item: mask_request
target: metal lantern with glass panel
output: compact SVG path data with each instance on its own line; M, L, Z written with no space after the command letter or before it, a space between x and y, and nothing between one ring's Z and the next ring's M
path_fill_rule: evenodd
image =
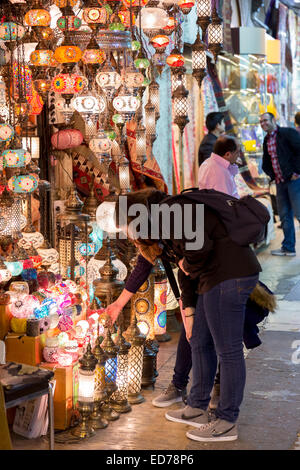
M146 135L146 139L149 139L150 145L152 146L157 137L156 132L156 118L155 120L156 115L155 110L155 106L151 103L150 98L149 100L145 107L144 106L145 114L145 121Z
M75 187L73 187L67 200L65 213L59 216L58 219L60 221L61 225L58 238L59 240L60 265L62 269L62 275L65 277L70 277L72 281L81 276L80 270L78 273L75 268L81 260L81 256L78 250L79 244L86 243L88 246L88 229L89 215L81 213L83 203L79 198Z
M133 314L131 322L128 328L124 334L125 338L131 345L128 356L128 400L130 404L138 404L143 402L144 398L141 393L142 378L143 368L143 364L144 344L147 337L141 333L137 325L137 320L135 315Z
M204 42L200 39L199 30L197 34L196 40L192 47L192 70L193 68L192 75L197 81L199 88L201 88L202 81L206 75L207 60L206 53L206 46Z
M136 156L137 161L141 166L145 163L147 159L146 152L146 129L143 124L141 119L140 119L137 125L136 134Z
M106 355L101 347L101 338L98 336L96 340L94 350L93 348L93 353L97 360L95 371L95 376L94 399L93 408L91 416L90 421L92 428L97 429L102 429L108 427L108 420L103 419L102 412L102 406L104 399L106 395L105 384L105 364L107 359Z
M151 103L155 108L155 119L158 120L160 116L160 102L159 85L155 80L153 77L149 85L149 100Z
M208 47L212 52L216 62L218 54L220 53L222 49L223 39L223 23L222 19L218 14L216 8L214 7L212 14L212 21L211 23L208 27Z
M206 33L208 25L211 23L211 0L196 0L196 2L197 24L201 27L202 33L202 40L204 40Z
M184 128L189 121L188 116L188 97L189 93L187 89L181 84L172 94L172 99L174 107L174 117L173 121L179 128L181 135L183 132Z
M92 410L92 406L94 398L95 374L95 368L97 363L97 359L92 353L90 344L88 344L86 351L83 356L79 360L78 383L79 381L78 394L78 408L81 418L81 424L71 431L74 436L81 438L87 438L92 436L95 432L88 421Z
M117 390L112 394L111 399L111 405L113 409L119 413L125 413L131 411L131 407L128 401L128 356L130 345L125 339L122 334L123 330L123 320L119 321L118 334L116 340L116 345L118 346L117 363L117 375L116 382Z
M113 421L119 418L119 414L115 411L111 405L111 398L113 393L117 391L117 385L116 385L118 366L117 356L119 348L113 341L111 337L110 329L107 324L105 340L104 338L101 346L106 356L105 369L105 390L106 394L104 400L104 404L102 407L102 414L103 418L109 421Z

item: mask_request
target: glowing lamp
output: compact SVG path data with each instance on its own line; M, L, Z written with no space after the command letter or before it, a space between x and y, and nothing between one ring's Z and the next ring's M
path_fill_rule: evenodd
M102 104L102 108L100 111L98 100L96 96L91 93L86 94L78 96L77 97L73 99L72 104L75 110L82 114L99 114L99 113L104 111L105 107L105 103L104 100L100 103ZM103 103L104 105L104 110L103 107Z
M116 31L124 31L126 29L124 25L122 23L116 22L114 22L109 25L109 30Z
M139 107L140 105L140 101L138 97L132 95L122 86L117 97L114 98L113 102L113 106L117 112L123 116L125 120L130 120L133 116Z
M193 7L195 3L195 0L178 0L178 5L179 7L183 13L184 14L188 14L191 10Z
M84 8L83 11L83 18L86 23L91 27L95 25L101 24L105 24L107 22L108 16L107 10L103 7L93 7L91 8Z
M165 51L165 50L169 43L169 39L167 36L163 35L155 35L150 41L151 45L157 50L162 52Z
M153 143L156 137L156 125L155 112L155 108L150 101L149 101L145 107L145 123L146 133L150 138Z
M53 147L62 150L75 147L81 144L83 140L83 137L82 132L76 129L64 129L59 131L52 135L51 140Z
M8 149L3 152L1 156L3 157L3 165L4 167L13 168L17 168L22 167L30 163L31 159L31 155L30 154L27 150L21 149Z
M211 15L211 0L197 0L196 4L196 8L197 16L200 17L206 17L204 16L210 17Z
M35 136L29 136L27 137L22 137L22 147L26 149L29 153L30 152L32 160L33 159L38 159L39 157L40 143L39 137Z
M54 77L51 84L52 90L56 93L64 94L68 95L68 94L72 95L81 91L82 91L85 84L85 78L77 74L61 73Z
M139 25L139 18L141 18L141 26L144 32L148 37L152 37L159 33L161 29L167 26L169 17L166 11L160 8L147 7L142 9L139 13L137 21Z
M123 157L120 162L119 167L119 180L120 184L121 194L125 194L130 191L130 180L129 163L126 157Z
M134 62L135 65L137 69L145 69L149 67L150 65L150 61L146 58L142 56L141 57L137 57Z
M4 263L11 274L11 276L17 276L21 274L23 270L23 266L21 262L17 261L4 261Z
M51 80L44 78L40 78L33 81L34 85L34 86L38 94L40 94L43 99L46 99L48 93L51 89Z
M36 174L28 174L26 175L20 175L11 177L8 182L8 189L16 193L29 193L34 191L37 189L39 180Z
M96 81L100 88L102 88L105 93L106 93L108 97L112 97L116 91L120 86L122 82L121 76L116 72L110 64L108 64L102 68L101 72L99 72L96 76Z
M12 139L14 135L14 128L9 124L5 123L1 123L0 126L0 143L2 142L6 142Z
M53 51L46 49L35 49L30 55L30 61L33 66L40 66L47 67L51 66L52 60L53 62L54 55Z
M80 18L79 17L74 15L69 15L71 16L64 16L60 17L57 21L57 27L62 31L74 31L78 30L81 26L82 23Z
M106 153L110 150L112 146L112 142L111 141L104 131L100 129L98 133L89 143L89 147L95 154L102 153Z
M30 27L39 26L49 26L51 22L51 17L50 13L46 10L41 8L42 9L32 9L28 11L25 15L24 20L24 24L27 26L32 26Z
M86 64L100 64L104 62L106 58L105 52L98 48L99 49L94 48L96 49L86 49L83 53L82 58L82 62Z
M164 34L168 34L168 35L172 34L176 27L177 23L175 18L173 17L169 17L167 25L163 28Z
M137 161L142 164L143 164L146 159L146 129L142 124L140 121L140 123L136 130L136 149Z
M210 25L208 27L208 48L213 52L215 59L222 48L223 38L223 29L222 20L220 16L219 16L215 7L214 7L212 15L212 21Z
M103 201L99 206L96 212L96 220L99 227L104 231L108 233L116 233L121 231L121 229L117 229L114 218L115 212L115 202L107 201Z
M199 34L198 32L196 40L192 47L192 66L193 70L192 74L196 79L198 83L200 89L202 81L206 74L207 59L206 54L206 47L204 42L200 38Z
M23 26L13 22L3 22L0 26L0 39L3 41L17 41L22 39L24 35L26 30Z
M73 45L68 39L64 41L62 45L58 47L55 51L54 56L57 62L61 64L75 64L81 59L82 53L81 49L77 46Z
M29 232L23 231L22 234L22 238L18 241L18 246L25 249L26 250L30 248L32 246L37 249L38 248L42 245L44 241L44 237L43 236L40 232L36 231Z
M41 248L37 248L38 254L41 256L42 260L42 265L45 266L51 266L52 264L57 262L59 258L59 253L53 248L49 248L39 247Z
M129 403L133 404L137 403L141 403L144 399L141 394L141 386L143 366L143 357L144 345L146 337L141 333L137 325L136 317L134 315L133 321L130 325L128 329L126 338L131 345L128 355L128 399Z
M176 67L182 67L184 64L185 60L183 55L176 51L172 51L172 53L167 57L166 62L171 68Z
M143 85L144 77L142 73L136 71L133 66L133 68L129 68L125 73L124 80L125 85L129 88L137 88L142 86Z

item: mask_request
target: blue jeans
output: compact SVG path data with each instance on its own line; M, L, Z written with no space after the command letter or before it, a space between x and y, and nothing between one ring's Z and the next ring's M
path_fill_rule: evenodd
M187 385L189 380L189 374L191 370L192 366L192 360L191 347L189 343L186 338L185 328L182 323L181 335L180 335L177 348L176 363L175 361L174 373L172 381L175 386L180 390L184 389Z
M295 243L296 241L295 236L294 215L300 222L300 178L293 181L289 181L282 183L277 184L277 195L276 197L277 201L278 213L281 221L284 234L284 239L282 243L282 249L293 252L295 251Z
M218 359L220 364L220 399L216 414L218 418L233 422L237 420L239 412L239 407L242 402L246 376L245 363L243 351L243 334L246 302L257 282L258 275L224 281L214 287L209 291L198 296L192 334L190 342L192 352L193 374L193 384L187 401L190 406L206 410L208 406L216 372Z

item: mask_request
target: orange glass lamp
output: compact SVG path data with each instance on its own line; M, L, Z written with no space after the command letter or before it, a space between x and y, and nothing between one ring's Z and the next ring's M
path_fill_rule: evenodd
M144 7L148 2L148 0L131 0L133 1L127 0L122 0L123 5L127 8L129 9L131 8L135 15L137 15L143 6Z
M166 48L167 47L169 43L169 39L168 36L164 35L155 35L150 41L151 45L155 48L157 52L161 52L161 53L165 52Z
M109 16L107 10L103 7L101 7L97 0L89 0L86 4L86 8L83 9L83 18L84 20L88 25L91 29L96 30L102 25L107 23Z
M177 24L177 22L175 18L173 17L169 17L167 25L163 28L164 34L169 35L171 35L176 28Z
M25 15L24 20L24 24L27 26L35 27L44 26L49 26L51 22L51 16L48 10L44 9L39 1L35 1L34 8L28 11Z
M195 0L178 0L178 5L183 14L187 15L186 14L190 13L190 12L193 7L195 3Z
M74 74L63 73L59 74L51 81L51 87L53 92L61 94L68 104L74 95L74 94L78 93L83 90L85 83L85 78L75 73Z
M67 37L62 44L62 45L58 47L55 51L54 56L57 62L64 65L66 70L69 72L71 72L76 63L80 60L82 56L82 50L77 46L75 46Z
M177 49L173 49L173 50L166 60L166 63L172 68L182 67L183 66L185 61L184 57Z

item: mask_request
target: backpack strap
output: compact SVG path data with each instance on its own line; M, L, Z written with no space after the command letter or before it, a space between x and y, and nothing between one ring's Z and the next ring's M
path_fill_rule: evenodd
M170 262L165 259L161 258L161 260L165 269L166 273L168 279L174 295L177 301L179 301L180 297L180 294L177 282L174 275Z

